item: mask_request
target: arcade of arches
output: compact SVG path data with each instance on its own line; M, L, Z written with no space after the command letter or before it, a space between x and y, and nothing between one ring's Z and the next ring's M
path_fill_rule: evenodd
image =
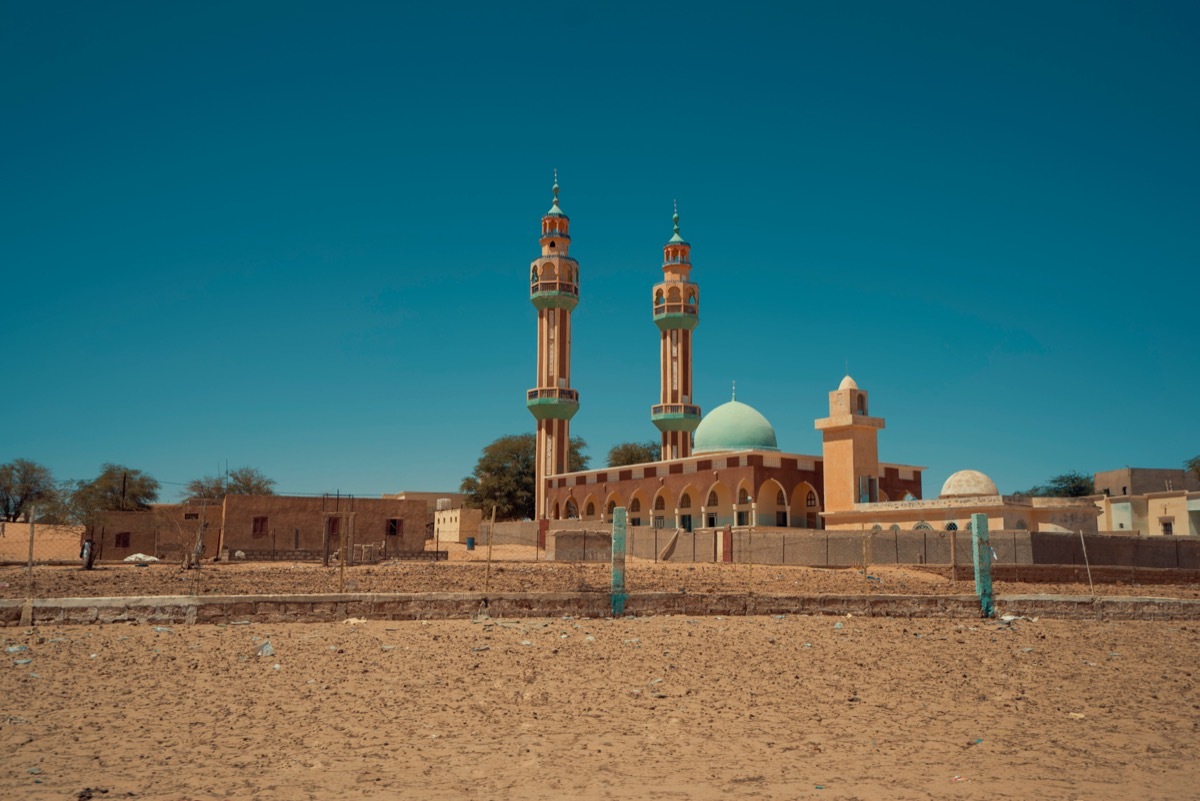
M857 504L921 497L921 467L878 462L874 437L883 420L866 416L866 394L848 378L830 396L831 417L817 421L817 429L824 431L826 444L822 457L779 452L773 427L755 410L735 400L716 408L701 422L695 433L696 452L686 458L547 476L545 490L550 518L610 521L616 507L626 508L629 525L690 530L731 526L798 528L825 528L824 515Z

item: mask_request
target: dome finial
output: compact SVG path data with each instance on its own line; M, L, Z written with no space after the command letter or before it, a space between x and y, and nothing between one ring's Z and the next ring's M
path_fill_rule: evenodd
M673 235L667 244L686 244L680 234L679 219L677 199L673 199Z
M736 401L736 379L732 383L732 394L731 401Z
M558 197L560 188L558 183L557 172L557 168L554 169L554 183L552 187L553 197L551 209L546 213L550 216L565 216L559 206L559 201Z

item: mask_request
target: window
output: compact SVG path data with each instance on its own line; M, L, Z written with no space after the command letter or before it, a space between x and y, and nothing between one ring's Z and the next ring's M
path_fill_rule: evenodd
M946 531L957 531L958 527L956 523L952 521L946 525Z
M883 530L881 524L874 524L871 530L871 534L881 534Z
M199 518L199 514L194 512L189 512L184 514L184 520L196 520Z
M616 501L609 501L607 508L607 514L610 518L613 514L616 507Z
M665 510L665 498L661 495L656 498L654 508L659 511Z
M777 492L776 503L777 506L786 506L787 504L786 497L783 491L780 490Z
M899 534L901 531L899 524L893 524L890 528L891 533L895 534Z
M116 548L129 548L131 541L131 532L119 532L114 535L114 544Z
M386 525L386 534L389 536L398 536L403 534L403 519L392 518L394 519L388 519Z
M665 517L661 516L655 516L653 519L653 526L656 528L665 528Z
M709 507L713 507L718 506L719 503L717 493L715 491L711 491L708 497L707 504Z
M691 500L689 494L685 492L680 499L679 505L681 509L691 509Z
M268 519L266 516L255 516L252 521L252 536L259 537L267 535Z
M736 525L740 526L744 526L748 525L748 513L745 511L736 511Z
M928 523L924 521L920 521L914 526L914 530L927 531L932 531L932 526Z
M806 506L811 508L817 506L817 498L814 491L810 491L807 495L806 502Z
M631 502L629 507L629 511L636 513L641 511L641 506L640 499L635 498ZM638 523L633 523L633 525L638 525Z
M641 525L641 521L640 517L635 517L629 519L629 525L635 527Z
M591 517L595 515L595 507L594 503L589 501L586 507L586 516Z
M749 503L751 499L746 489L741 487L738 494L738 503L741 504Z
M1173 521L1162 521L1162 534L1165 536L1173 536Z
M330 536L335 536L339 535L340 529L340 517L328 517L327 529Z

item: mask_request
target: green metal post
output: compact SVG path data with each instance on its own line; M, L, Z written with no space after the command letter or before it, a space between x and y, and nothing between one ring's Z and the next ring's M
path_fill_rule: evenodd
M986 514L977 513L972 515L972 546L975 574L975 588L981 604L981 616L986 617L993 617L995 613L994 605L991 569L992 563L992 553L988 533L988 523Z
M617 508L613 511L611 540L612 556L611 609L614 617L623 615L627 597L625 579L626 533L626 508Z

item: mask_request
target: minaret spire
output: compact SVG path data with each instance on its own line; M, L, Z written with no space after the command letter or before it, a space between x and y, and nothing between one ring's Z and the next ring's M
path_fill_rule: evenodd
M692 332L699 321L699 287L690 280L690 245L680 236L678 202L673 200L673 235L664 246L663 278L652 290L653 318L660 331L660 374L661 386L659 403L652 406L651 419L662 434L662 460L685 458L691 454L691 434L699 424L701 411L692 399Z
M535 387L527 391L527 407L537 420L535 478L535 520L559 517L563 511L546 507L546 477L569 472L569 421L579 409L579 393L570 386L571 354L571 314L579 299L579 266L568 254L570 244L569 219L561 210L558 199L559 189L556 168L552 208L542 217L540 238L541 255L532 262L530 270L530 298L538 313L537 380Z

